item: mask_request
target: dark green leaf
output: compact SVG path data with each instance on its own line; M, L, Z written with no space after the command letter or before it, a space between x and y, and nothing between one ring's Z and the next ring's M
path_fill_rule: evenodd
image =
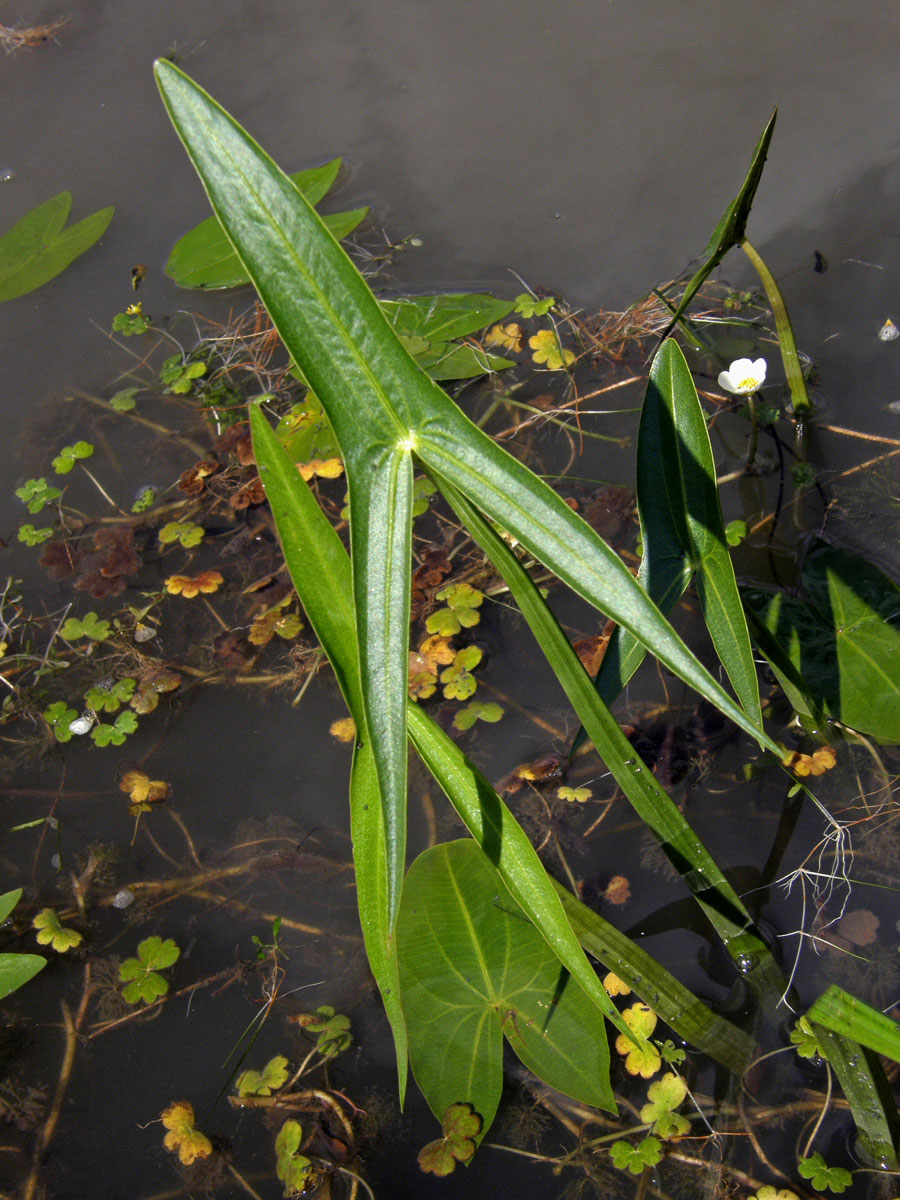
M212 215L180 238L173 248L166 265L166 273L182 287L199 288L225 288L246 285L249 279L217 218ZM313 205L317 205L333 184L341 165L341 158L336 158L325 165L293 174L290 178ZM333 225L332 232L335 237L344 237L356 226L366 213L367 209L360 209L350 213L335 214L325 220Z
M876 566L849 552L814 538L804 562L801 577L803 597L748 589L743 594L754 636L796 710L818 721L828 717L885 742L900 742L900 588Z
M408 871L397 929L398 950L413 1072L433 1112L440 1118L454 1102L467 1101L484 1118L483 1135L494 1117L502 1086L502 1042L504 1036L528 1069L555 1088L585 1103L615 1111L615 1103L608 1079L608 1043L603 1019L575 982L562 973L556 956L502 885L476 842L465 840L437 846L423 853Z
M46 963L46 959L39 955L24 953L0 953L0 1000L4 999L14 991L21 987L42 970Z
M399 335L421 338L431 343L446 343L483 329L506 316L514 307L514 301L501 300L484 294L448 293L414 297L397 300L381 299L380 303L390 323Z
M689 282L663 335L668 336L703 283L729 250L743 240L747 221L761 176L777 117L777 108L773 113L754 150L750 168L738 194L726 210L716 227L704 252L704 262Z
M0 239L0 300L13 299L33 291L58 275L102 236L115 212L113 206L103 209L64 230L71 205L71 193L62 192L29 212Z

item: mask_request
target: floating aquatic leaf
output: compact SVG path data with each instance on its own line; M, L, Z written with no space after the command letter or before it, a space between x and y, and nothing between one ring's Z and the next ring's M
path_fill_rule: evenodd
M128 412L133 410L136 406L136 396L140 390L138 387L130 387L117 392L110 398L109 403L112 408L119 412Z
M810 1157L800 1159L798 1166L798 1172L802 1177L811 1181L813 1187L818 1191L829 1190L836 1193L843 1193L853 1182L851 1173L844 1168L828 1166L821 1154L817 1152Z
M557 789L557 794L558 798L571 802L584 803L591 799L593 793L589 787L583 787L573 788L568 786L564 786Z
M648 1103L641 1108L641 1121L652 1126L652 1132L663 1138L676 1138L688 1132L691 1124L688 1119L675 1111L683 1102L687 1094L687 1085L681 1077L670 1072L651 1084L648 1090Z
M485 336L485 344L489 346L497 346L508 351L521 351L523 340L523 332L521 326L516 323L511 323L505 326L497 324L492 327Z
M135 770L124 773L119 783L120 790L128 794L134 804L144 806L143 811L149 811L149 806L168 798L171 793L171 785L165 781L159 780L152 780L141 771Z
M64 228L71 207L72 197L68 191L64 191L30 211L0 238L0 300L10 300L33 291L58 275L103 235L113 215L114 207L102 209L68 228Z
M442 1119L443 1137L428 1144L418 1153L417 1160L422 1171L441 1177L448 1175L455 1170L457 1162L468 1163L475 1153L477 1137L482 1130L483 1120L470 1103L460 1102L449 1106Z
M783 760L784 765L801 777L820 776L835 766L837 761L836 751L830 745L816 750L812 755L795 751Z
M801 1058L827 1060L827 1056L819 1042L817 1036L806 1016L801 1016L790 1031L789 1040L796 1047L796 1052Z
M631 994L632 989L625 983L613 972L608 972L603 978L602 982L604 987L608 994L612 997L619 995L626 996Z
M48 527L36 528L32 523L24 523L17 531L17 539L29 546L39 545L53 536L54 528Z
M472 645L464 648L455 655L453 663L440 673L440 679L443 685L443 694L448 699L464 700L469 698L477 689L477 682L471 673L482 659L482 651L476 646Z
M502 719L503 709L499 704L492 702L473 701L455 713L452 726L463 733L473 727L478 720L494 723Z
M141 302L137 302L128 306L125 311L115 315L112 322L112 330L128 337L145 334L150 327L151 322L149 317L143 311Z
M575 362L575 356L572 351L561 346L558 335L553 329L544 329L539 331L529 338L529 346L533 352L532 358L536 364L545 364L550 369L561 369L570 365Z
M480 617L479 609L484 599L484 594L466 583L452 585L437 593L436 599L446 601L446 607L439 609L428 617L426 624L427 632L451 638L464 627L469 628L479 623Z
M291 1018L301 1027L319 1035L316 1044L317 1051L325 1058L334 1057L348 1048L352 1041L349 1018L342 1014L336 1014L332 1006L325 1005L318 1007L315 1014L299 1014Z
M85 702L98 713L103 712L114 713L124 704L128 703L135 691L136 681L130 677L126 677L119 680L106 682L95 685L85 695Z
M158 537L161 544L170 544L177 541L186 549L192 548L200 544L205 535L205 529L200 525L194 522L176 522L165 523L159 530Z
M261 1071L249 1070L245 1071L239 1075L235 1083L236 1089L240 1097L255 1096L268 1096L282 1087L288 1079L288 1059L284 1056L278 1055L269 1060Z
M66 641L71 641L81 638L87 638L98 642L107 640L111 632L111 623L105 620L101 620L96 612L90 611L83 618L69 617L60 629L60 634Z
M57 913L51 908L45 908L34 917L32 923L33 928L38 931L36 936L39 944L48 945L61 954L79 945L83 939L83 934L71 928L63 926Z
M71 708L63 701L56 701L45 709L43 714L47 722L53 729L57 742L64 743L70 741L74 731L69 727L79 716L77 711Z
M175 575L168 577L165 581L166 590L171 594L176 595L180 594L186 598L192 598L202 593L210 594L216 592L224 581L222 574L215 570L208 570L199 573L195 576Z
M119 746L125 743L126 736L136 731L138 724L137 718L133 712L126 711L119 714L114 725L99 723L91 732L92 739L98 747L113 745Z
M641 1175L645 1168L656 1166L662 1159L662 1144L656 1137L648 1136L641 1141L637 1146L623 1140L615 1142L610 1146L610 1154L614 1165L620 1170L626 1170L635 1175Z
M67 474L72 470L78 460L90 457L94 452L94 446L86 441L80 441L72 445L64 447L52 461L53 470L58 474Z
M49 504L58 499L62 494L60 489L49 485L45 478L29 479L22 487L15 489L15 493L26 505L29 512L36 514Z
M791 1190L778 1188L772 1185L764 1185L748 1200L799 1200L797 1194Z
M212 1142L194 1127L195 1118L194 1110L187 1100L174 1103L161 1114L162 1123L168 1131L164 1139L165 1148L177 1153L181 1162L188 1167L197 1159L209 1157L213 1152Z
M131 1004L141 1002L149 1004L168 993L169 983L159 972L173 965L180 955L180 949L172 938L163 940L155 934L138 944L137 957L127 958L119 967L119 980L126 984L122 993L124 999Z
M523 293L515 298L515 311L527 319L545 315L556 305L556 299L552 297L539 298L528 293Z
M299 1153L303 1138L302 1126L295 1120L289 1119L282 1126L275 1140L276 1164L276 1174L283 1184L285 1197L293 1197L303 1193L313 1173L313 1165L310 1159Z
M649 1006L642 1002L638 1002L622 1012L624 1020L642 1042L638 1046L624 1034L619 1034L614 1045L618 1053L625 1056L625 1068L630 1075L639 1075L643 1078L651 1078L661 1067L661 1056L658 1049L649 1039L657 1024L657 1018Z

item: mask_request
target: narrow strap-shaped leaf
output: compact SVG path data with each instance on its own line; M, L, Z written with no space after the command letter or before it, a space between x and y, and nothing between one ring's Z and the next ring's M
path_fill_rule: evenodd
M704 252L704 261L689 282L675 312L661 337L666 338L709 275L729 250L743 239L747 221L761 176L777 117L777 108L773 113L754 150L750 168L738 194L726 210L716 227Z
M792 409L795 414L806 415L812 409L788 312L779 288L767 265L753 245L745 238L739 243L758 273L774 316L782 360L792 399Z
M900 1023L836 985L830 985L807 1011L807 1018L839 1034L862 1044L900 1064Z
M354 552L354 579L356 586L356 624L361 654L360 669L366 723L374 748L379 773L388 861L388 904L391 927L395 921L405 865L407 774L408 764L406 718L411 587L413 476L410 451L390 448L370 458L368 471L355 471L349 478L351 540Z
M811 1018L812 1009L807 1015L825 1055L836 1075L852 1112L858 1133L858 1149L871 1164L883 1170L896 1170L899 1164L900 1124L895 1100L881 1061L872 1049L836 1032Z
M770 951L740 899L669 796L640 760L593 684L560 625L517 558L473 506L445 480L434 477L443 494L502 575L586 731L611 772L640 817L649 825L724 943L738 970L758 993L774 1000L784 991L785 983Z
M679 347L670 339L661 346L653 365L647 394L655 393L654 409L660 424L659 469L666 478L666 494L684 515L688 540L686 550L696 570L701 609L718 655L746 712L757 725L762 724L757 673L746 622L725 533L716 481L715 465L705 418L689 368Z
M638 945L570 893L562 884L554 882L571 925L585 950L611 970L625 983L681 1038L738 1076L743 1074L755 1053L755 1043L752 1037L710 1009Z
M362 702L350 560L338 536L282 446L258 405L251 405L250 416L255 456L279 533L286 562L303 607L331 663L346 702L357 727L358 744L354 753L350 792L351 826L361 924L371 969L379 987L394 1036L401 1101L405 1092L408 1059L405 1023L401 1006L396 950L390 933L385 832L372 744L366 733L365 714Z

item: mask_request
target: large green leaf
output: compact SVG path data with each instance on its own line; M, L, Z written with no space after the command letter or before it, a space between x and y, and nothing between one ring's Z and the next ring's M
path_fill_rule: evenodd
M68 228L64 228L72 203L71 193L64 191L30 211L0 238L0 300L13 299L33 291L58 275L103 235L115 211L112 206L99 210Z
M494 1117L502 1087L502 1042L504 1037L529 1070L556 1089L582 1102L615 1111L615 1102L609 1082L609 1053L604 1020L574 981L567 978L555 956L507 891L499 887L496 874L475 842L464 840L440 845L424 852L411 867L405 881L397 934L404 1007L407 1016L412 1072L437 1118L454 1102L470 1102L484 1119L482 1137Z
M900 742L900 588L874 565L850 552L814 538L801 568L802 597L753 589L744 589L743 596L756 640L796 710L818 721L829 717L884 742Z
M166 273L180 286L188 288L222 289L245 285L250 281L219 220L213 215L196 226L178 240L172 250L166 265ZM339 157L321 166L294 173L289 177L312 205L317 205L334 183L341 165ZM323 219L333 235L340 240L351 232L367 214L367 208L327 215Z
M640 422L637 461L637 495L644 552L637 577L664 614L668 612L682 595L695 569L703 614L717 651L744 709L760 726L762 722L757 676L745 617L726 540L717 489L715 464L703 411L685 358L675 342L667 339L657 353L652 366ZM600 695L610 704L647 653L635 635L621 628L614 632L596 680Z
M0 953L0 1001L25 984L46 966L46 960L42 956L28 953Z
M395 920L402 868L406 794L406 625L410 568L400 549L411 544L411 512L405 482L412 474L403 461L413 453L472 499L585 598L638 635L662 661L770 749L777 748L698 662L615 554L553 490L489 439L411 359L362 277L295 186L220 106L169 62L156 63L157 80L176 129L193 160L212 204L292 357L322 403L344 455L350 494L354 597L359 627L362 694L379 777L389 855L389 911ZM394 511L372 492L387 482L401 504Z
M900 1064L900 1023L836 985L830 985L808 1010L806 1016L810 1020L871 1049Z
M728 207L716 227L705 250L702 264L689 282L663 335L667 336L675 326L703 283L729 250L743 240L747 221L761 176L777 117L777 108L773 113L754 150L749 171L737 195Z

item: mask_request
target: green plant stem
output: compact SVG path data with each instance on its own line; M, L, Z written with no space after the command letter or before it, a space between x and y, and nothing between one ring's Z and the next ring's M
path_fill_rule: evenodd
M740 244L742 249L750 260L760 277L775 319L781 355L792 399L792 406L795 417L801 418L808 414L812 409L801 367L791 324L784 302L775 280L761 256L745 237Z
M751 426L750 438L745 465L745 470L749 470L753 466L757 452L759 425L755 394L747 395L747 403Z

